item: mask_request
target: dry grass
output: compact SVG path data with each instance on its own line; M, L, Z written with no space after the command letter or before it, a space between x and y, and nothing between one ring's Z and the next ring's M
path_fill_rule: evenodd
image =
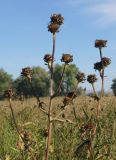
M65 113L63 111L60 106L62 106L62 102L63 98L62 97L56 98L53 102L53 110L52 112L55 118L56 113L62 112L60 119L64 120L64 118L69 120L74 123L62 122L57 122L53 123L53 134L52 132L53 138L51 143L50 152L50 160L63 160L67 159L68 160L77 159L83 160L87 159L88 151L87 146L82 143L89 138L91 129L86 132L82 133L81 128L91 122L94 126L97 123L99 123L97 132L96 133L93 145L93 151L94 159L99 160L101 159L106 160L115 160L116 154L116 140L115 142L116 136L116 97L106 97L102 98L101 102L101 106L102 110L99 118L99 122L97 122L95 116L96 112L96 108L97 102L90 97L77 97L73 105L67 106ZM12 103L15 114L16 120L19 128L22 133L25 131L31 135L29 140L33 142L30 146L30 151L22 158L22 151L19 144L20 140L13 126L12 118L10 114L9 104L7 100L3 101L0 101L0 141L1 145L0 154L0 159L5 160L7 156L12 160L24 160L22 159L28 160L28 159L33 160L42 160L45 154L46 138L44 133L47 125L47 116L42 113L36 105L36 98L26 99L22 106L21 102L14 100ZM40 99L48 103L49 98ZM76 118L73 110L74 106L76 111Z

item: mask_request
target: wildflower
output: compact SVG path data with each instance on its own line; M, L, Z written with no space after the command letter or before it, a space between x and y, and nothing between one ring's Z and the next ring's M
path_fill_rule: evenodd
M31 79L32 75L32 69L29 67L25 67L27 68L23 68L21 74L21 75L26 77L30 79Z
M51 63L52 61L52 56L50 54L46 54L43 59L45 59L43 60L47 63Z
M107 40L96 40L95 43L95 47L98 48L106 47Z
M94 69L97 70L101 71L102 68L103 70L102 63L100 62L96 62L94 65Z
M80 132L81 130L81 133L85 132L89 130L93 129L94 125L90 123L82 126Z
M76 96L75 92L69 92L65 98L64 98L63 102L64 106L69 105L73 103L73 99L77 97Z
M76 93L74 92L70 92L67 94L67 98L68 97L72 99L76 98Z
M46 137L44 138L48 137L48 129L44 129L43 132L43 137Z
M88 82L92 84L97 81L96 75L94 74L90 74L92 75L88 75L87 80Z
M65 62L63 63L68 64L73 61L73 56L69 54L63 54L61 60L61 62Z
M60 25L56 23L50 23L48 26L48 31L54 34L57 32L59 32L59 29Z
M54 14L52 15L51 16L51 23L55 23L59 25L62 25L64 20L63 16L60 14Z
M48 31L49 31L54 34L57 32L59 32L60 25L62 25L64 20L64 19L61 14L54 14L52 15L51 16L51 20L49 25L48 26Z
M111 62L110 58L104 57L103 56L102 61L98 62L97 61L94 65L94 69L96 70L100 70L99 71L102 69L104 68L102 67L107 67ZM103 63L103 64L102 65L102 63Z
M66 96L63 101L64 106L71 104L72 104L72 100L68 97Z
M85 81L85 74L81 72L77 72L79 73L76 75L76 80L77 78L78 82L82 82Z
M12 89L9 89L4 92L4 96L8 98L13 98L11 97L15 94L14 93Z
M103 66L106 67L111 63L111 59L106 57L104 57L102 58Z

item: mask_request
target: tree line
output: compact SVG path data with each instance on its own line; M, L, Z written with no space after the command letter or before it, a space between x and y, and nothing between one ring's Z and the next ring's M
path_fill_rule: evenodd
M22 94L26 97L28 97L33 96L33 92L29 83L28 80L20 75L19 76L18 78L14 79L13 80L12 75L8 74L4 69L0 69L0 98L3 98L4 94L4 91L8 89L9 88L13 88L17 96L18 95ZM33 73L32 81L33 85L33 87L38 96L44 97L49 95L49 85L50 87L49 80L50 79L49 76L50 76L49 72L45 69L39 66L35 67L32 67ZM66 68L65 72L62 85L61 86L61 90L60 95L64 95L69 92L70 92L75 89L76 84L76 80L75 75L78 73L79 69L75 64L71 64ZM63 65L57 64L56 64L54 68L54 90L56 90L59 82L60 82L62 72L63 68ZM115 96L116 94L116 80L115 78L112 82L111 88ZM78 95L79 95L83 93L83 90L81 86L78 90Z
M30 84L27 79L20 75L19 76L18 78L14 79L13 80L12 75L8 74L4 69L0 69L0 97L2 98L4 94L4 91L8 89L9 88L13 88L16 94L17 95L24 94L25 97L28 97L33 96L33 92L31 88ZM32 67L33 72L32 81L33 87L37 95L42 97L50 95L49 94L49 85L50 87L49 78L50 74L49 73L47 70L39 66L35 67ZM75 77L79 70L77 66L75 64L71 64L66 68L65 72L62 85L61 86L61 90L60 95L64 95L69 92L70 92L75 89L76 83L76 79ZM63 65L56 64L54 68L54 90L56 90L59 82L60 82L62 72L63 68ZM78 94L81 94L83 91L84 90L80 87L78 91Z

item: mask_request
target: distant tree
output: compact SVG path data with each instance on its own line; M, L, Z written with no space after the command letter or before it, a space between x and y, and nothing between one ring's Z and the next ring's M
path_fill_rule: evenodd
M111 86L111 90L112 89L115 96L116 96L116 79L113 79L112 82L113 82Z
M0 96L2 96L5 90L11 87L12 85L12 75L8 74L5 70L4 72L4 69L0 69Z
M65 72L62 85L61 86L61 95L62 95L73 90L74 90L77 81L75 77L79 70L76 66L75 64L71 64L67 66ZM60 81L63 68L63 65L56 64L54 68L54 80L55 84L54 89L56 90L57 87Z
M40 67L33 67L32 69L33 71L32 82L34 90L36 93L36 95L41 96L47 96L49 92L49 85L48 72L44 69ZM30 84L27 79L21 76L17 78L14 82L14 87L16 90L17 94L21 94L22 93L26 96L33 96L33 94L32 90L30 86Z

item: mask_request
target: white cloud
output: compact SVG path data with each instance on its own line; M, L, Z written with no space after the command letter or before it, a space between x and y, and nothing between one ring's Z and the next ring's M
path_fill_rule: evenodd
M116 0L101 0L103 1L99 0L67 0L66 3L68 5L70 5L70 7L73 7L77 9L77 8L79 9L78 12L81 12L82 16L83 14L89 16L90 18L94 16L95 17L93 23L97 24L100 23L100 25L104 26L107 25L111 25L115 23L116 23Z
M101 3L94 5L92 5L87 9L88 11L96 14L97 17L98 15L97 22L98 22L102 25L110 25L116 23L116 1L107 1L107 3Z

